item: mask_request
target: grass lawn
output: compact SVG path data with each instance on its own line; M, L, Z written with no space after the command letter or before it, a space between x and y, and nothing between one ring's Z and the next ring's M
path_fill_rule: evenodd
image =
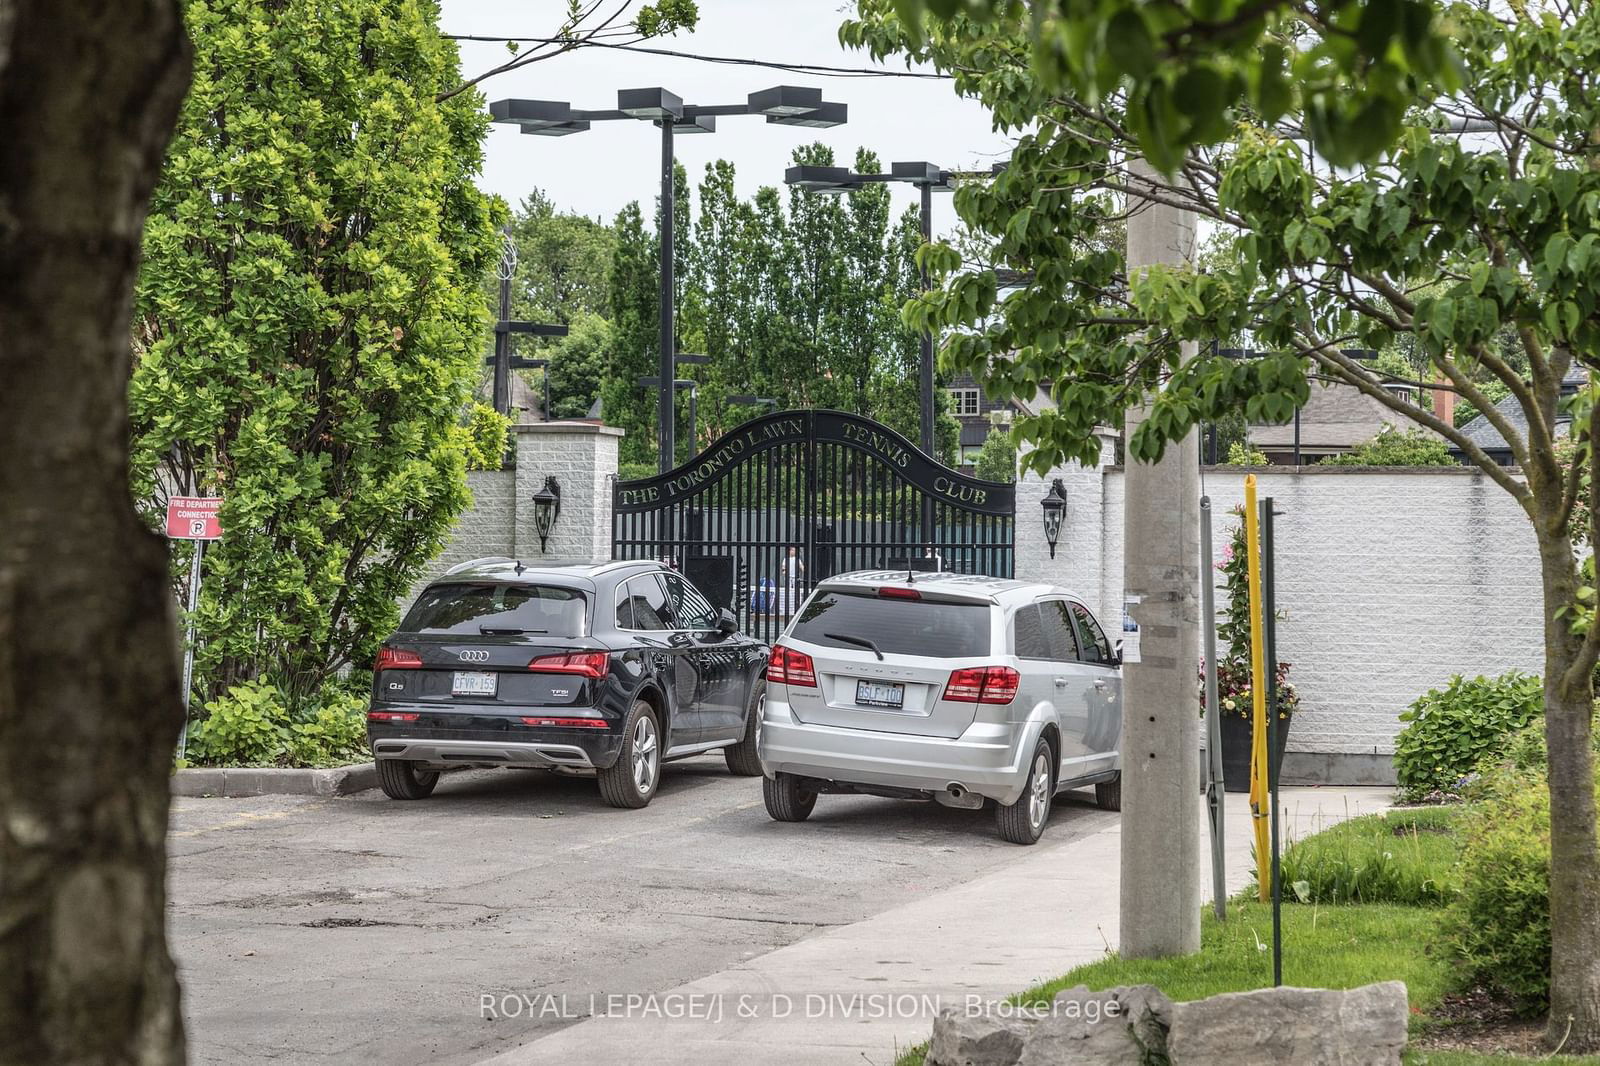
M1284 984L1305 987L1348 988L1385 980L1403 980L1413 1009L1413 1032L1427 1024L1427 1014L1453 986L1455 977L1447 961L1428 954L1445 903L1458 891L1454 871L1456 842L1450 830L1459 811L1450 807L1400 810L1350 820L1295 843L1284 856L1284 883L1309 903L1286 903L1282 908ZM1010 997L1016 1003L1047 1005L1058 991L1081 984L1095 990L1121 985L1154 984L1177 1002L1271 985L1271 908L1253 900L1254 891L1229 903L1227 922L1217 922L1208 906L1202 918L1202 952L1192 956L1155 960L1123 960L1113 955L1078 967L1062 976ZM1563 1066L1600 1066L1600 1057L1528 1057L1412 1049L1404 1057L1405 1066L1505 1066L1517 1063L1558 1062ZM927 1048L925 1043L900 1054L895 1066L922 1066Z
M1392 978L1406 982L1412 1004L1424 1010L1444 994L1448 975L1443 966L1421 955L1415 947L1427 940L1439 918L1438 909L1391 905L1342 906L1285 905L1282 910L1285 984L1316 987L1352 987ZM1113 956L1077 967L1066 974L1010 998L1017 1003L1048 1004L1059 990L1083 984L1094 990L1122 985L1155 984L1176 1001L1192 1000L1224 992L1254 989L1271 985L1271 908L1261 903L1234 901L1228 905L1228 921L1218 922L1208 907L1202 919L1202 951L1196 955L1158 960L1124 960ZM921 1066L927 1049L924 1044L903 1053L895 1066Z
M1448 974L1445 968L1416 949L1430 938L1440 915L1437 909L1391 905L1346 906L1285 905L1282 912L1284 984L1308 987L1348 988L1394 978L1406 982L1412 1005L1424 1010L1438 1001L1447 988ZM1222 993L1260 988L1271 985L1271 905L1233 901L1228 905L1228 921L1219 923L1208 908L1202 919L1202 951L1196 955L1158 960L1123 960L1114 956L1082 966L1013 997L1015 1002L1046 1005L1059 990L1083 984L1094 990L1122 985L1156 984L1173 1000L1185 1001Z
M1442 907L1460 892L1460 875L1456 867L1457 838L1453 831L1462 809L1458 807L1442 806L1396 810L1350 819L1290 844L1281 859L1285 899L1326 904L1383 902Z
M1600 1059L1593 1055L1564 1055L1559 1058L1547 1058L1541 1055L1530 1058L1524 1055L1475 1055L1465 1052L1406 1052L1402 1059L1406 1066L1506 1066L1510 1063L1554 1063L1558 1066L1600 1066Z

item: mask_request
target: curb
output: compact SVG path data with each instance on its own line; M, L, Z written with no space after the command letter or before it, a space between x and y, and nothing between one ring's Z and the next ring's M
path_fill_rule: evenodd
M368 762L345 767L321 769L283 768L190 768L176 771L172 778L171 795L183 797L244 797L268 795L346 796L378 786L375 763Z

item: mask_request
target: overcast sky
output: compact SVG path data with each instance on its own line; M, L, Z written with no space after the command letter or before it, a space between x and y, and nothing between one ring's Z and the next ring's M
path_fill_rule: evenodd
M875 150L883 162L925 160L953 169L982 168L1008 154L1008 139L991 131L986 112L975 103L958 99L948 81L898 78L843 78L807 76L763 68L723 65L603 49L584 49L493 78L481 86L489 100L511 97L564 100L581 109L614 109L617 89L663 85L691 104L741 103L749 92L777 84L814 86L850 107L848 124L823 130L768 125L759 117L722 118L714 135L677 137L677 155L696 185L709 161L724 157L735 164L739 193L747 197L763 184L779 185L793 147L821 139L846 166L860 144ZM609 221L630 200L649 204L658 190L659 139L654 127L642 122L607 122L569 137L527 137L513 128L494 126L487 142L483 187L516 203L533 187L543 188L558 206ZM713 55L856 67L873 66L866 53L844 50L837 41L837 28L851 6L836 0L700 0L700 29L650 43L667 48ZM565 5L558 0L442 0L445 32L509 36L547 36L556 27ZM504 44L461 42L463 70L474 75L509 59ZM954 213L936 200L936 228L943 233ZM912 204L915 190L897 187L897 205ZM905 70L903 62L891 60L883 69Z

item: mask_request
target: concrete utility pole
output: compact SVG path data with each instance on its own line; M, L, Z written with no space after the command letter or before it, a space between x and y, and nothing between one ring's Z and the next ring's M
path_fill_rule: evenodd
M1169 444L1158 463L1125 463L1124 594L1140 632L1140 662L1124 664L1120 930L1119 951L1123 957L1158 957L1193 953L1200 949L1199 794L1197 672L1199 650L1198 531L1199 471L1195 434ZM1135 201L1127 230L1128 274L1155 263L1190 262L1196 240L1194 214L1157 203ZM1130 187L1137 189L1156 172L1141 160L1132 165ZM1127 412L1125 441L1148 415L1148 407ZM1194 344L1184 344L1183 358L1195 356Z

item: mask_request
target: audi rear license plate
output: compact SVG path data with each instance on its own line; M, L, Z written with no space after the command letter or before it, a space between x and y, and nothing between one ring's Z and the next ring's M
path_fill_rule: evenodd
M858 680L856 698L858 705L899 709L903 707L904 693L904 684Z
M476 696L495 696L497 691L497 674L493 672L456 671L453 678L452 694L459 696L467 695Z

